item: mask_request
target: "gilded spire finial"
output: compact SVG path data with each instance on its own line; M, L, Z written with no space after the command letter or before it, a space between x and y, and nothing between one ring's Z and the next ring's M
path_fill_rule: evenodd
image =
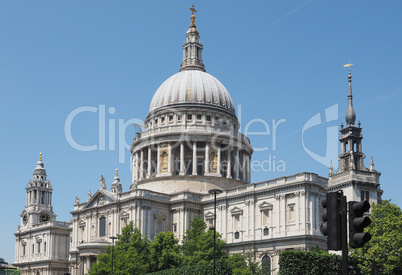
M348 78L351 79L351 66L355 65L350 63L352 62L349 61L348 64L343 65L343 67L349 67L349 74Z
M116 167L116 171L115 176L118 177L118 169Z
M40 151L39 157L39 161L42 161L42 153Z
M195 19L196 17L194 13L198 11L194 8L194 5L191 5L193 6L189 8L192 12L191 19L191 23L190 27L194 27L194 28L196 27L195 23Z

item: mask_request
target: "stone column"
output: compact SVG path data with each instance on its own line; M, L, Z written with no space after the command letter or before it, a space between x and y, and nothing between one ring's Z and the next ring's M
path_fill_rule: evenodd
M236 149L235 165L235 179L237 180L241 179L239 177L239 170L240 162L239 149L236 148L235 151Z
M91 266L90 265L90 256L86 257L86 272L85 273L89 272Z
M282 238L284 236L286 236L287 231L286 233L287 228L286 223L287 223L286 219L286 215L287 207L286 202L285 195L280 195L280 226L279 226Z
M243 150L242 155L242 178L243 182L246 182L246 164L245 157L245 153Z
M134 156L134 163L135 161L134 166L135 166L134 169L134 181L137 182L138 182L138 152L136 152Z
M144 175L144 164L143 166L144 160L144 154L143 149L141 149L140 154L140 173L139 180L142 180Z
M228 150L227 155L228 153L227 160L227 178L232 178L231 171L231 151L229 147L228 146Z
M185 175L185 171L184 154L184 144L183 141L180 145L180 175Z
M247 170L247 182L250 182L251 180L251 175L250 177L251 173L250 168L251 168L250 159L250 155L247 155L247 163L246 161L247 168L246 166Z
M193 143L193 160L192 171L192 175L197 175L197 143L195 140Z
M210 144L206 143L205 152L205 166L204 175L208 175L209 173L209 145Z
M156 174L157 176L160 175L160 144L158 144L157 147L157 170Z
M152 174L151 166L152 168L151 159L151 146L149 146L148 149L148 164L147 171L148 173L147 178L151 178L151 172Z
M147 209L148 219L148 223L147 227L148 231L148 234L147 234L150 240L152 240L153 239L152 228L154 221L153 216L152 218L152 213L151 208L149 205Z
M220 176L221 176L221 150L220 146L218 146L217 155L217 175Z
M172 175L172 168L171 170L172 166L172 147L170 143L168 145L168 174L171 175Z
M138 204L135 206L136 212L136 222L135 226L138 228L141 228L141 206L142 205Z

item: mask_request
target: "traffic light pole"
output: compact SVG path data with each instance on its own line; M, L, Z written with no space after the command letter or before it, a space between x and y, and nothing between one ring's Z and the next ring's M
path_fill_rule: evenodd
M341 218L341 234L342 254L342 275L348 275L348 253L347 232L347 207L346 196L343 196L339 199L341 199L341 212L340 210Z

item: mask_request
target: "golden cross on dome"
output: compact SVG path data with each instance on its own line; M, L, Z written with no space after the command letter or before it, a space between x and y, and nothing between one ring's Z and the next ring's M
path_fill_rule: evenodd
M118 169L116 167L116 171L115 176L119 177L118 176Z
M39 161L42 161L42 153L40 151L39 157Z
M192 11L192 15L194 15L194 12L198 12L197 11L194 7L194 6L193 4L191 8L190 6L190 10Z

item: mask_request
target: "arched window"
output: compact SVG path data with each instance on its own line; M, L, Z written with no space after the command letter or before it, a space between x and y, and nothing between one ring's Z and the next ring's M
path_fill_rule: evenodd
M270 256L266 255L262 258L262 274L270 274L271 268L271 260Z
M263 232L264 234L264 236L268 236L269 234L269 228L265 227Z

